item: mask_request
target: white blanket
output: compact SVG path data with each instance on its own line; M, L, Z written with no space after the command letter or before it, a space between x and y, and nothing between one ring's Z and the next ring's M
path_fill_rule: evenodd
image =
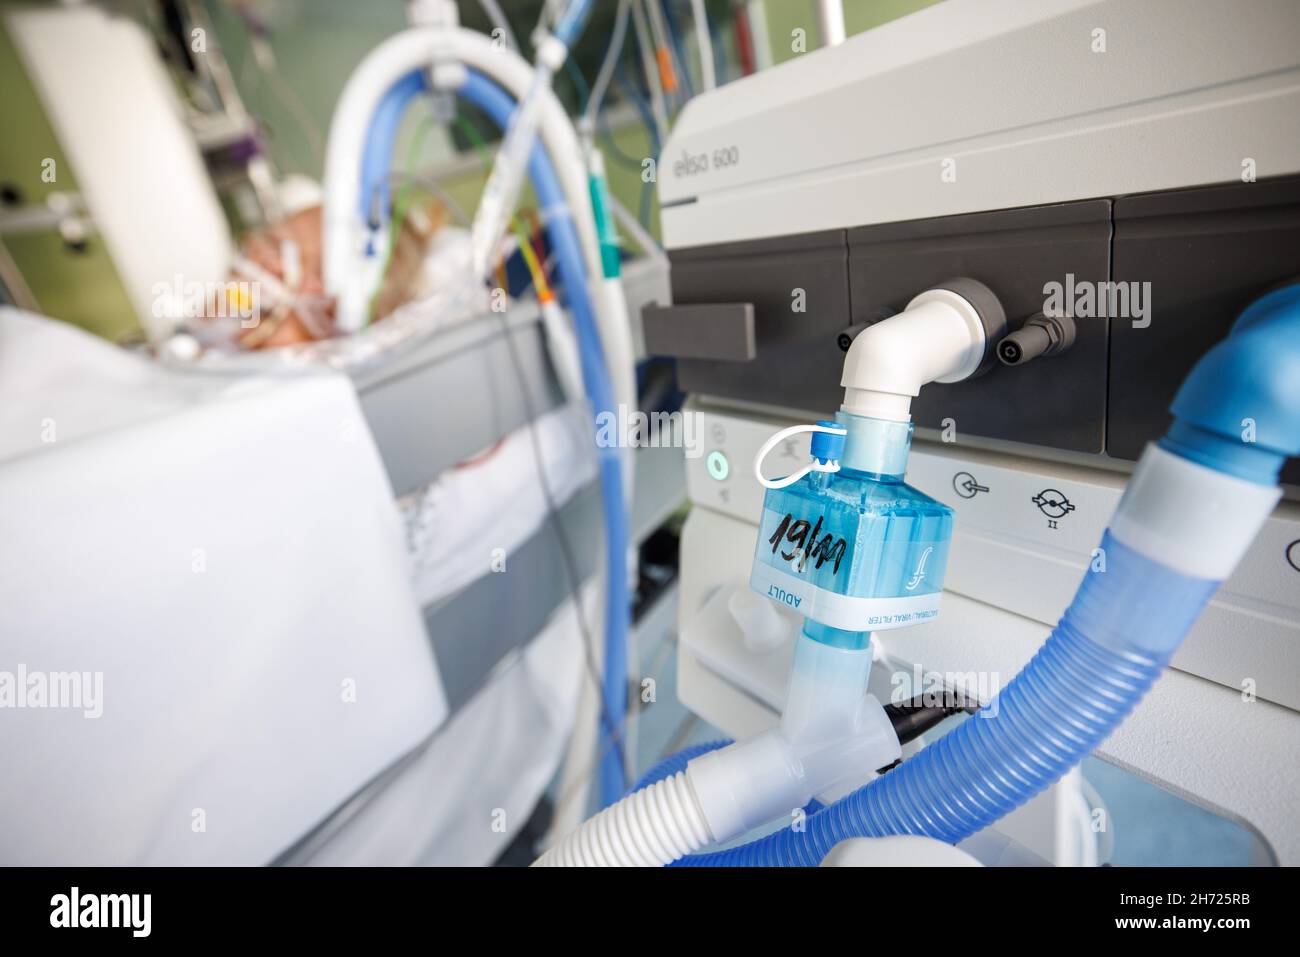
M0 864L257 864L271 859L378 773L425 739L447 715L441 684L410 584L403 538L388 482L348 379L332 375L233 383L169 373L63 324L0 308Z

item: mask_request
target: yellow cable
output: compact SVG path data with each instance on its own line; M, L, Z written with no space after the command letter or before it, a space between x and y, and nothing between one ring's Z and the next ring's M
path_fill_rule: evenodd
M544 271L532 247L531 238L522 224L517 217L512 219L512 223L521 253L530 272L539 301L545 303L554 298L553 292L550 288Z

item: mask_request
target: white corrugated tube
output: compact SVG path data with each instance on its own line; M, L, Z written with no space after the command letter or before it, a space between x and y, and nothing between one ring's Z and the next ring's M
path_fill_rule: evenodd
M698 850L712 840L705 819L685 772L678 772L635 793L602 811L536 861L534 866L587 867L616 866L662 867Z

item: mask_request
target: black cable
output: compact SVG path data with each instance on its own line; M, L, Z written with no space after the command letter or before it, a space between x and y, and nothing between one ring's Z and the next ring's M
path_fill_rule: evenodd
M546 478L544 462L536 429L536 415L510 325L504 313L497 313L513 367L521 386L520 393L528 421L528 431L537 477L547 508L548 523L556 537L561 553L563 566L583 641L586 667L597 689L602 722L627 778L627 764L621 737L621 725L616 727L600 692L603 684L594 660L594 642L588 626L580 592L580 579L570 543L558 516L558 507Z

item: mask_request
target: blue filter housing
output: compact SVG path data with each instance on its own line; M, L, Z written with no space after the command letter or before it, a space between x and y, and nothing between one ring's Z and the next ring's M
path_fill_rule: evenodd
M838 471L811 471L792 484L766 492L750 585L756 591L788 606L806 617L805 634L825 643L852 648L867 647L870 632L916 624L937 617L953 524L953 510L903 482L913 429L910 423L864 417L840 411L833 422L819 425L843 427L847 435L815 434L811 451L814 463L823 467L839 459Z

